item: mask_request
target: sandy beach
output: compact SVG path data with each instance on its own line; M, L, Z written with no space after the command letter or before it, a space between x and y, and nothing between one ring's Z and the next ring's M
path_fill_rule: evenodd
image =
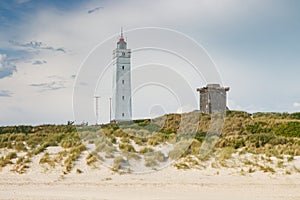
M173 167L168 167L158 172L147 174L124 174L122 175L111 172L107 167L101 167L101 169L90 169L80 174L72 173L63 176L53 171L44 172L31 169L25 174L15 174L4 170L1 172L0 189L0 199L91 199L114 200L129 199L133 200L144 199L166 199L170 200L189 199L194 199L219 200L217 199L246 200L260 199L267 200L275 200L279 199L292 200L300 199L300 174L286 175L275 175L259 172L243 176L233 173L230 169L214 171L210 170L178 170Z

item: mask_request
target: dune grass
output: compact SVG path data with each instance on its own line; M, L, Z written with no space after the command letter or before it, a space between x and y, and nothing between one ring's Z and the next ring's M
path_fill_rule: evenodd
M113 162L112 169L112 171L118 172L119 170L123 169L124 165L127 165L128 164L127 160L124 159L123 156L119 156L115 158Z
M67 125L14 126L0 127L0 148L8 150L12 153L0 157L0 168L12 164L12 159L16 159L16 165L25 166L30 162L31 157L40 154L44 154L40 162L51 166L60 163L64 164L67 173L71 171L74 166L74 163L86 149L84 143L92 144L96 147L95 154L89 154L86 160L87 164L91 165L96 162L98 153L104 153L103 159L113 159L113 169L118 170L123 168L123 166L128 165L128 160L145 158L145 164L150 167L154 167L168 158L175 160L179 158L187 158L192 155L197 157L201 162L205 162L212 157L216 158L216 165L226 165L226 162L232 158L233 153L237 152L239 157L248 153L256 155L265 155L264 161L272 164L272 161L266 158L275 157L280 160L276 165L277 168L285 168L284 162L293 162L295 156L300 156L300 113L257 113L251 114L240 111L227 111L224 125L220 136L211 137L207 137L207 133L209 129L210 121L213 116L200 113L196 111L191 113L179 114L170 114L150 120L150 119L135 120L131 122L114 123L95 126L82 126L78 127ZM174 148L169 153L167 157L154 151L158 146L167 143L174 144ZM200 156L201 152L206 143L217 141L212 151L203 157ZM249 171L256 169L272 173L272 167L266 167L269 165L255 166L255 161L251 161ZM46 151L49 146L61 146L64 150L52 157ZM187 165L181 165L180 167L184 168L196 166L197 164L190 160ZM18 158L15 155L26 151L26 156ZM122 157L115 153L121 150ZM216 141L211 139L216 137ZM139 148L135 149L136 144ZM287 170L291 172L294 170Z
M39 163L42 164L47 164L51 167L54 168L55 166L55 162L54 161L50 156L48 152L46 152L40 160Z

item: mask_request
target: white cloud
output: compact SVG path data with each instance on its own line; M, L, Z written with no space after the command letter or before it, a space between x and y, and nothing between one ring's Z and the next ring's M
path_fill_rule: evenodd
M39 51L42 50L59 51L64 53L66 52L63 48L59 47L61 48L57 48L50 46L49 46L46 44L42 42L36 41L31 41L26 43L22 43L15 41L12 40L8 42L12 43L11 44L17 47L19 47L31 50L35 50Z
M0 90L0 97L11 97L12 94L13 93L7 90Z
M6 77L9 77L13 75L13 73L17 71L16 68L16 66L12 65L8 60L7 62L7 58L6 54L0 54L0 79L2 79Z
M296 102L294 102L293 105L294 108L300 108L300 103Z
M64 81L53 81L51 82L34 84L30 84L30 86L41 88L40 92L44 92L50 90L57 90L65 88L64 83Z
M33 62L32 65L41 65L47 63L47 61L43 60L37 60Z

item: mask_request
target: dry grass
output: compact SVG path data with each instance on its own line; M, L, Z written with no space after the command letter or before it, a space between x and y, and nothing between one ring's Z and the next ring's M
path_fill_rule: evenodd
M264 172L267 173L267 172L274 173L275 173L275 171L272 167L268 166L258 165L259 169Z
M141 156L136 153L127 152L123 152L123 154L122 154L128 161L131 160L139 161L141 158Z
M149 153L154 152L154 149L149 147L144 147L140 149L139 152L141 154Z
M181 163L176 163L175 162L174 167L178 169L182 169L185 170L190 169L190 167L187 163L183 162L179 162Z
M39 163L42 164L47 164L51 167L54 168L55 167L55 163L53 159L51 158L49 153L47 151L41 159L40 159Z
M65 164L67 174L73 167L74 163L85 149L82 140L96 146L95 154L89 155L86 160L88 165L95 163L98 158L94 157L98 152L105 153L105 158L116 160L115 167L123 169L129 159L140 160L143 156L148 167L155 167L166 159L163 154L155 154L154 147L168 142L174 145L174 149L167 155L174 160L183 157L187 165L192 168L199 166L204 162L208 162L215 156L215 166L228 166L233 159L231 154L238 152L240 158L248 153L267 156L256 160L246 161L244 172L255 170L259 170L273 173L271 168L284 168L293 164L294 156L300 156L300 113L257 113L253 114L237 111L228 111L221 136L215 135L206 137L213 116L194 112L183 114L169 114L152 120L148 119L125 123L115 123L98 126L85 126L79 127L79 132L72 126L57 126L53 125L0 127L0 148L7 149L17 152L27 152L26 156L17 159L13 154L0 157L0 166L4 167L16 161L16 171L22 172L26 167L32 156L43 153L50 146L61 146L66 149L51 158L46 152L40 163L52 165L58 163ZM120 157L114 158L117 153L121 153L124 160L120 161ZM190 155L197 157L198 163L190 159ZM273 163L272 158L276 157L279 161ZM135 149L134 143L140 147ZM292 173L296 170L286 170ZM181 168L188 168L182 164ZM258 162L263 164L257 165Z
M11 160L17 158L17 153L15 152L12 152L8 153L5 157L1 157L0 160L0 167L2 168L9 164L13 164Z
M126 143L120 143L119 146L120 150L122 150L124 152L132 152L132 153L136 152L135 148L130 144Z
M172 149L169 153L169 157L174 160L175 160L181 157L186 155L189 152L187 151L191 143L190 141L181 141L177 143L174 146L173 151Z
M119 156L115 158L113 162L112 170L116 172L117 172L122 169L123 169L124 166L128 164L127 160L124 159L123 156Z
M159 162L164 162L166 159L165 155L162 152L158 151L154 151L156 152L152 152L146 153L144 157L145 161L145 166L148 167L153 167L158 166Z
M93 153L89 153L86 158L86 161L87 165L91 166L92 165L99 161L103 161L104 159L99 155L95 152L91 152Z
M64 157L66 157L68 153L67 150L62 150L64 151L61 151L55 156L53 160L54 160L54 162L58 163L62 163L60 162L62 161Z
M29 165L25 164L18 164L16 165L15 165L13 169L11 171L15 172L19 174L24 174L27 170L29 167Z
M69 154L68 158L64 161L65 167L67 173L70 172L73 167L74 162L78 159L82 152L86 150L86 149L85 145L81 144L77 146L71 148Z

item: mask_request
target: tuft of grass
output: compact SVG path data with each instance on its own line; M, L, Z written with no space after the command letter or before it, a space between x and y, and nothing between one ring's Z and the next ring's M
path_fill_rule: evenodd
M6 157L6 159L10 160L13 159L17 158L17 153L15 152L10 152Z
M66 170L66 173L70 172L72 170L74 162L78 159L82 152L86 150L86 149L85 145L81 144L80 145L72 147L70 151L70 155L69 156L64 162Z
M160 161L161 162L164 162L166 159L165 155L161 152L159 151L155 151L157 152L152 152L145 154L144 158L145 160L145 166L148 167L154 167L158 165Z
M232 158L232 154L236 152L236 150L232 147L226 147L222 149L220 149L220 152L216 159L217 159L217 161L222 165L220 166L227 167L226 159L227 160L231 158Z
M27 148L25 146L23 141L19 141L15 143L17 144L14 145L14 149L19 152L23 151L27 151Z
M201 146L201 142L197 141L199 140L194 139L191 143L190 147L189 147L191 154L195 155L199 155Z
M29 167L28 165L24 164L18 164L15 166L14 167L11 171L15 172L19 174L24 174L27 170Z
M198 160L199 159L196 159L190 156L187 156L184 160L184 162L188 163L191 168L196 166L200 166L200 164ZM202 167L204 167L203 165Z
M174 145L173 151L172 149L169 153L170 154L168 154L171 159L175 160L179 158L187 155L189 146L190 146L190 142L188 141L181 141Z
M240 173L243 177L244 175L245 177L246 173L243 168L242 170L241 168Z
M68 152L66 150L58 152L58 154L54 157L53 161L54 159L54 162L59 163L63 160L63 158L67 156Z
M11 160L17 158L17 156L16 152L12 152L8 153L5 157L1 157L0 160L0 167L4 167L9 164L13 164Z
M178 169L181 169L186 170L190 169L190 167L187 163L183 162L179 162L181 163L175 163L174 166L175 167Z
M112 170L117 172L118 171L123 168L124 164L125 165L129 163L121 156L119 156L115 158L113 162Z
M87 157L86 158L86 162L88 166L89 164L89 166L93 164L102 158L97 154L93 153L89 153Z
M55 163L53 159L51 159L50 155L47 151L41 159L40 159L39 163L42 164L47 164L51 167L54 168L55 167Z
M269 166L258 165L259 169L264 172L267 173L267 172L274 173L275 173L275 170Z
M277 164L278 169L279 168L283 168L284 166L284 162L282 161L278 161Z
M125 143L121 143L120 142L119 147L122 151L129 152L136 152L136 151L132 145L130 144Z
M157 160L153 157L145 157L145 166L148 167L154 167L158 165L158 164Z
M11 164L13 163L9 160L3 157L1 157L0 160L0 167L2 168L9 164Z
M294 157L293 156L289 156L287 159L288 162L290 162L294 160Z
M20 164L24 162L25 157L23 155L21 158L20 156L17 160L16 164Z
M248 173L254 173L255 171L256 170L250 167L248 170Z
M253 165L255 164L251 161L247 159L242 162L246 165Z
M122 137L120 141L123 143L128 143L129 144L130 143L130 139L127 137Z
M129 162L129 160L133 160L137 161L141 159L141 156L137 155L139 154L128 152L127 152L123 153L123 154Z
M160 151L158 151L154 152L154 155L153 155L156 160L160 162L164 162L166 159L165 155Z
M154 149L152 148L146 147L144 147L140 149L139 152L140 154L144 154L154 152Z
M155 146L159 144L161 140L160 139L159 137L152 137L148 139L148 144L152 146Z

